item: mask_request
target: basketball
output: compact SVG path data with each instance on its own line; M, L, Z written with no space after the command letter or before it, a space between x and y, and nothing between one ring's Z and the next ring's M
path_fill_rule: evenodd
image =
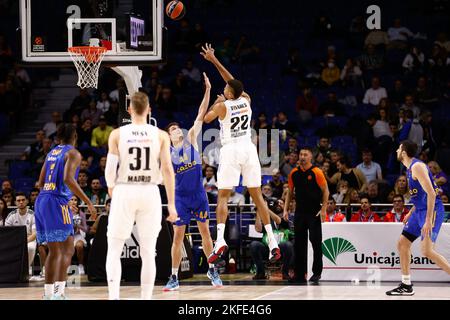
M166 12L167 16L171 18L173 20L179 20L183 18L185 14L186 11L184 5L181 1L172 1L168 3L166 7Z

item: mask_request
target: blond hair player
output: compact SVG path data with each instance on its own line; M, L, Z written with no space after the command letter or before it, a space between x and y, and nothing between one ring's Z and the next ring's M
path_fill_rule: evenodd
M106 262L106 267L109 295L110 300L120 299L121 264L120 259L125 240L131 236L134 223L136 224L139 237L140 255L142 260L141 281L141 299L151 299L156 275L155 252L157 238L161 228L162 210L160 194L157 186L163 179L168 199L169 222L176 222L177 216L174 201L174 174L170 154L170 142L168 134L154 126L147 123L147 118L151 111L148 98L145 93L139 92L132 95L129 111L132 123L114 130L109 137L109 150L105 172L105 176L109 193L112 199L107 232L108 242L108 250Z

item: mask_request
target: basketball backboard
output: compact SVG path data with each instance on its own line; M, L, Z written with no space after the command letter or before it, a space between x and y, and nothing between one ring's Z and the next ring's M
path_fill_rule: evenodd
M145 65L160 62L163 58L163 42L164 32L163 28L164 10L163 0L20 0L20 29L22 58L23 62L31 64L55 65L74 65L67 51L69 47L78 46L102 46L108 49L103 61L103 65Z

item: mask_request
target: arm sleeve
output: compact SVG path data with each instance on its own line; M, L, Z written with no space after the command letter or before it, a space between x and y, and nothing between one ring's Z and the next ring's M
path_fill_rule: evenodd
M313 170L313 171L315 174L317 184L321 187L325 187L327 184L326 178L325 177L321 169L320 169L316 167Z
M117 177L117 168L119 161L119 156L111 153L108 153L107 157L107 161L105 171L105 178L108 188L112 188L115 186L115 182Z
M297 168L294 168L290 173L288 176L288 182L289 188L292 192L294 189L294 185L293 181L292 176L295 172L296 170L297 172Z

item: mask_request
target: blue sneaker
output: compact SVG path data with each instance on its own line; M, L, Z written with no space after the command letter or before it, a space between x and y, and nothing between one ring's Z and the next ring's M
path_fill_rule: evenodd
M57 296L53 295L50 299L51 300L68 300L68 298L64 295Z
M218 288L223 286L222 281L220 278L220 276L216 268L210 268L207 273L207 277L211 280L211 283L214 287Z
M163 289L164 292L173 291L178 290L179 288L179 283L176 275L171 275L169 278L169 280L165 287Z

